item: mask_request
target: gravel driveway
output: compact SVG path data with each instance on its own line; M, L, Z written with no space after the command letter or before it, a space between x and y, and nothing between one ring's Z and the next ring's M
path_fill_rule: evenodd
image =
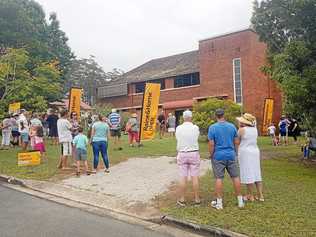
M73 177L62 181L64 185L70 186L74 188L95 192L112 196L128 202L130 204L139 202L146 203L150 201L158 195L167 191L171 184L177 181L179 177L175 158L173 157L162 156L157 158L132 158L127 161L111 167L109 175L103 172L100 172L94 175L77 177ZM209 168L209 160L201 160L201 175L205 174Z

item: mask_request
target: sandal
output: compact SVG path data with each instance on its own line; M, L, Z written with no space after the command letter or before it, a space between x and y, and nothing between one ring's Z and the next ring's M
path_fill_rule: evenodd
M179 199L176 203L177 205L181 207L185 207L186 205L185 201L180 201Z
M201 200L197 200L199 201L195 200L194 205L195 206L200 206L201 204Z
M255 198L250 198L247 196L243 196L243 201L248 202L246 201L254 202L255 200Z
M262 198L255 197L255 200L260 202L264 202L265 200L266 199Z

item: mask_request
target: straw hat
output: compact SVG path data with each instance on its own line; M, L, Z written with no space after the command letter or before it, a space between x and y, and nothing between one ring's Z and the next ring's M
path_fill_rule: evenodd
M256 119L252 114L246 113L244 114L240 117L235 118L241 123L246 124L244 125L254 126L256 121Z
M132 112L131 117L136 118L137 118L137 113L133 113Z

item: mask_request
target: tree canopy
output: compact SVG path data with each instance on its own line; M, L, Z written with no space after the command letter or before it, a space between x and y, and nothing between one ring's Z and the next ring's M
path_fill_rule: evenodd
M302 118L309 129L315 134L316 132L316 29L315 25L316 19L316 0L264 0L260 4L256 0L254 6L254 13L252 19L252 23L261 40L267 43L269 51L268 56L269 64L264 67L264 71L274 80L278 82L284 94L284 110L291 115Z
M121 76L124 72L119 69L114 69L110 72L104 72L103 68L96 62L95 57L91 55L88 59L85 58L72 60L67 74L66 75L66 84L65 88L67 92L72 86L83 88L84 94L84 98L87 103L94 105L96 101L96 89L97 87L105 85L107 81L114 80Z
M47 101L55 100L59 97L61 92L60 73L56 66L56 62L53 61L49 63L42 63L38 65L31 71L27 68L28 63L30 63L30 55L25 49L21 48L22 49L7 49L5 54L0 57L0 111L7 111L8 105L13 102L21 102L23 107L30 110L41 111L47 108Z
M70 61L74 56L70 48L67 43L68 39L63 31L60 29L59 22L55 13L51 14L48 21L46 19L45 13L40 4L32 0L0 0L0 48L24 48L30 55L30 61L28 64L28 68L32 69L34 67L44 61L46 62L54 60L58 61L57 67L61 72L61 76L63 77Z

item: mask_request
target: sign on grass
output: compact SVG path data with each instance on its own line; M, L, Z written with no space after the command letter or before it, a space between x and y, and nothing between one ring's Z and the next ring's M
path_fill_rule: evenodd
M31 151L29 152L22 152L18 153L18 165L19 167L26 166L31 166L40 165L41 159L41 155L39 151Z

